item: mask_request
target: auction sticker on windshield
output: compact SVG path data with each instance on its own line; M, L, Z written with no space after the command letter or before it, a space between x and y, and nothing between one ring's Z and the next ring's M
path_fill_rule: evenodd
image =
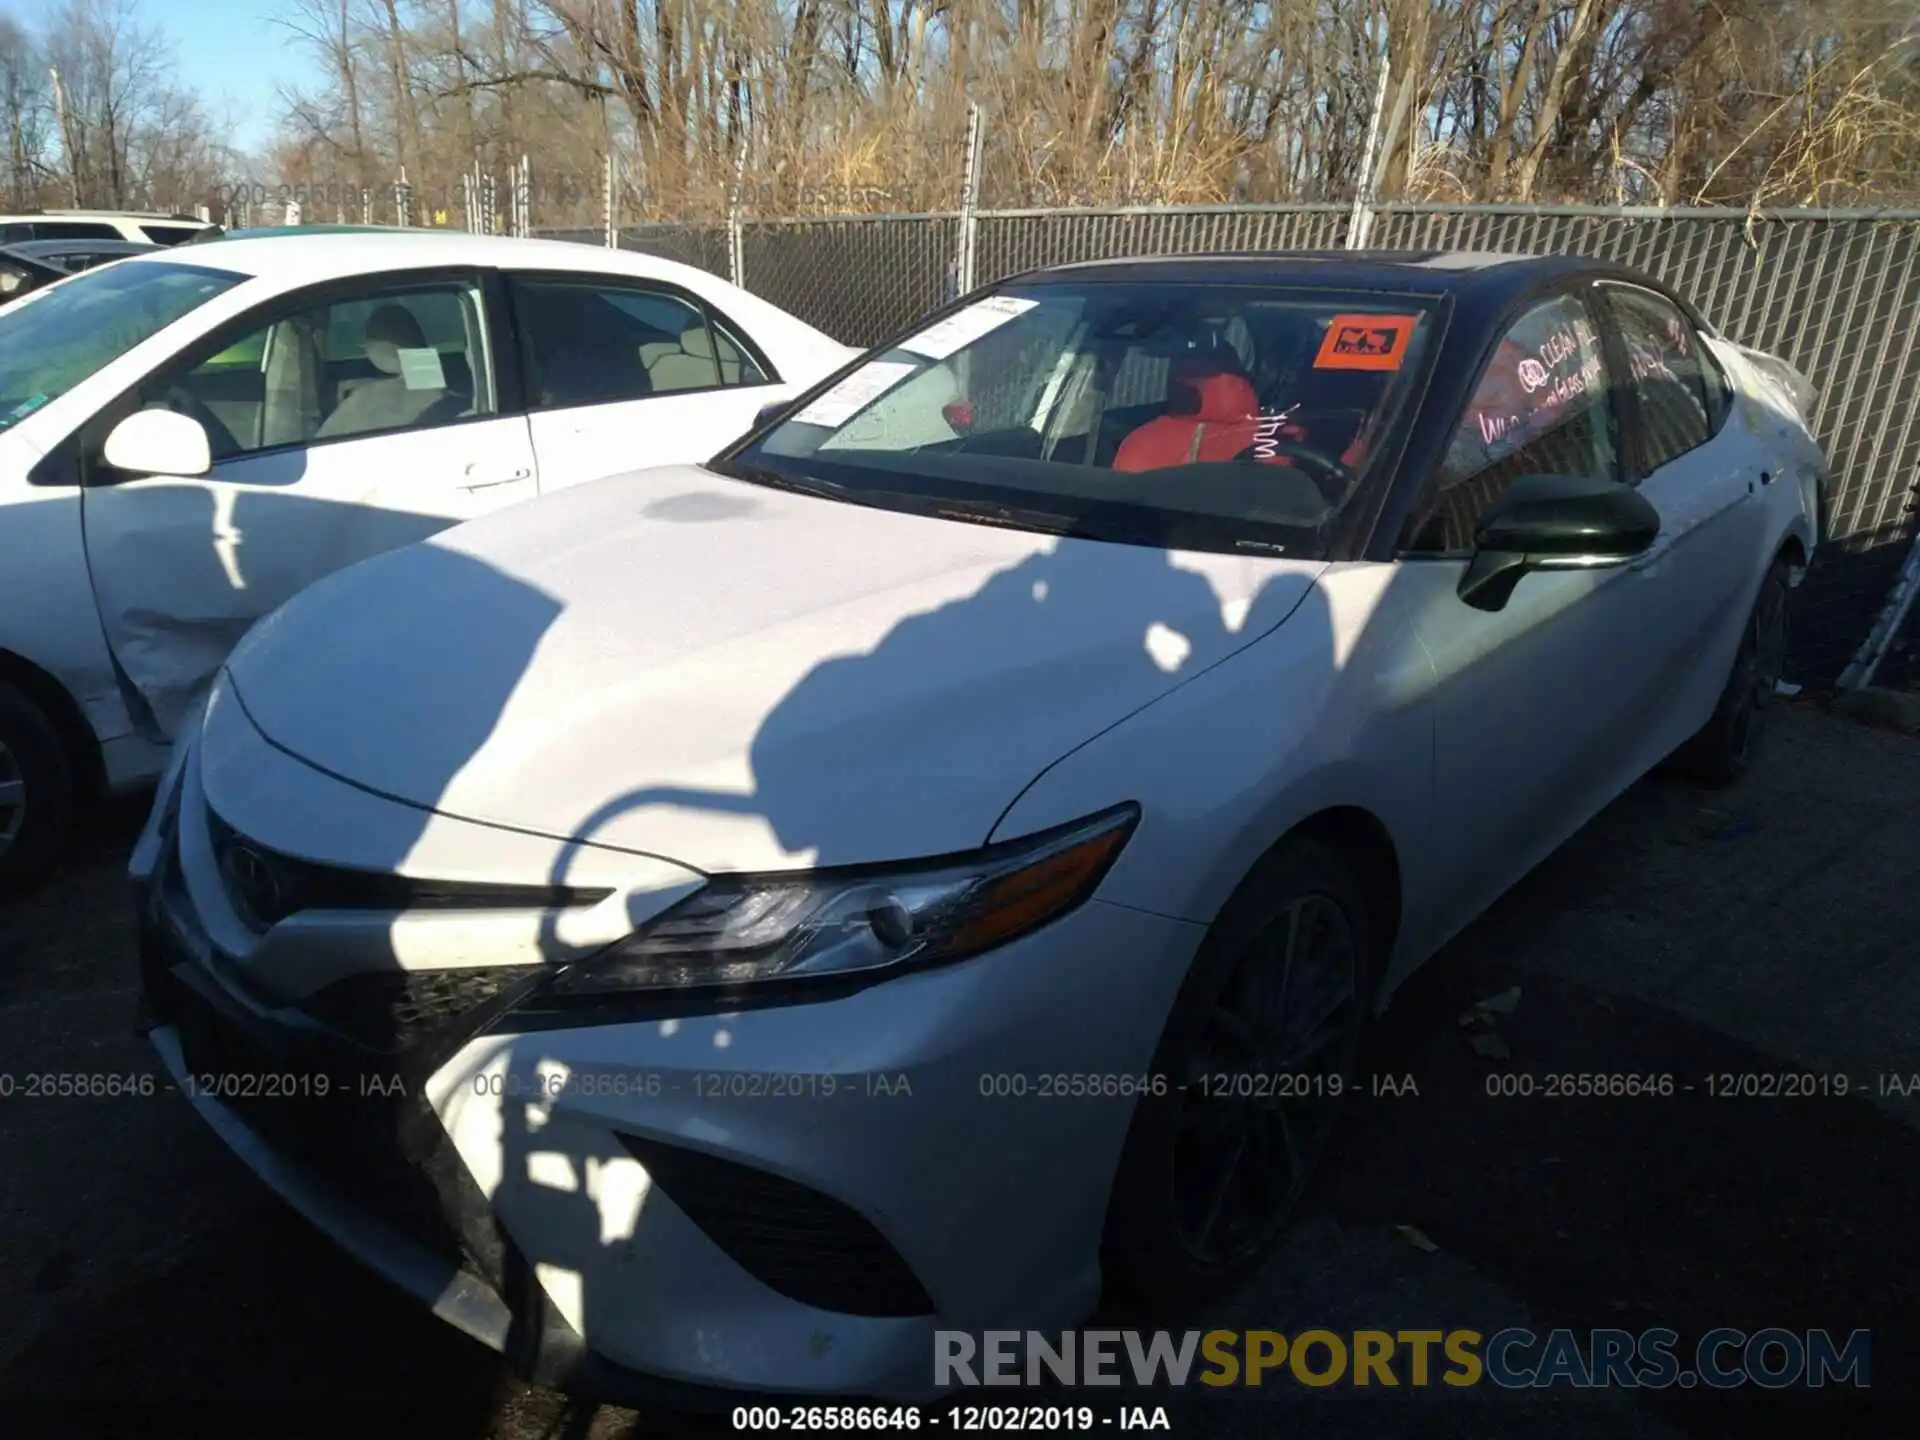
M1038 304L1037 300L1003 295L989 296L948 316L901 344L900 348L938 360L944 359L1030 310Z
M890 361L873 361L843 379L791 418L795 423L832 427L839 426L919 368L914 362Z
M1409 315L1346 314L1333 316L1328 323L1323 342L1314 362L1314 368L1377 371L1396 371L1404 360L1408 341L1420 317Z

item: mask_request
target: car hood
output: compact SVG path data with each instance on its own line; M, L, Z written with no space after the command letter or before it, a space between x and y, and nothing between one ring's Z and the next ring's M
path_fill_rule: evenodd
M476 521L328 577L258 625L229 660L230 684L248 715L272 743L342 780L446 815L670 858L706 872L868 862L951 852L982 844L1007 806L1050 763L1277 625L1306 595L1325 562L1171 552L879 510L731 480L692 466L614 476Z

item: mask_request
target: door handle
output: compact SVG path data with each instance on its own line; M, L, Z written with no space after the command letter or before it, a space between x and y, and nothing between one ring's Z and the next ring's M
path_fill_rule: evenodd
M475 478L486 475L485 467L476 461L465 468L463 488L471 492L520 482L531 478L532 472L529 467L521 467L503 474L496 473L490 478Z

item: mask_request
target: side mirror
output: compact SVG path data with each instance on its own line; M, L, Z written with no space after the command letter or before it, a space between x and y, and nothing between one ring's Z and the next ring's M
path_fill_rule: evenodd
M786 410L789 402L784 400L770 403L762 407L756 414L751 429L756 432L770 423Z
M201 422L172 410L155 408L136 411L122 419L108 435L101 455L109 467L132 474L186 476L206 475L212 464L209 438Z
M1582 476L1535 475L1518 478L1481 519L1473 558L1457 590L1464 603L1487 612L1503 609L1523 575L1534 570L1592 568L1623 564L1650 549L1660 530L1660 514L1637 489L1613 480Z

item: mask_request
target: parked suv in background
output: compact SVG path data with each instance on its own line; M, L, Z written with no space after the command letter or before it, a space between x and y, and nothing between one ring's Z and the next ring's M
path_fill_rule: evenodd
M58 240L120 240L173 246L215 227L193 216L164 212L135 212L92 210L58 210L0 215L0 244L11 245L29 241Z

